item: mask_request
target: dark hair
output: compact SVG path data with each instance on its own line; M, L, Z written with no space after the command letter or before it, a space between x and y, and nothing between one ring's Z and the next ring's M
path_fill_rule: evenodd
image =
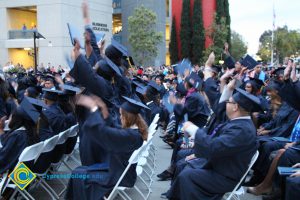
M5 101L6 101L9 96L8 88L8 84L5 82L1 82L0 85L0 98L4 99L2 100Z
M134 125L138 125L137 126L140 132L143 139L143 140L147 140L148 136L148 127L146 123L143 119L140 114L136 114L130 113L121 108L121 112L122 116L124 119L124 124L122 124L122 127L125 128L129 128Z
M248 82L251 86L252 90L251 89L251 94L256 95L257 95L258 91L259 93L259 88L257 88L257 84L253 81L250 80L245 83L248 84Z
M28 145L31 145L36 143L39 142L39 138L38 125L37 125L30 119L24 116L24 112L21 107L18 107L14 112L12 115L12 118L9 124L9 128L12 130L9 132L12 132L17 129L23 126L24 126L27 132L28 136Z

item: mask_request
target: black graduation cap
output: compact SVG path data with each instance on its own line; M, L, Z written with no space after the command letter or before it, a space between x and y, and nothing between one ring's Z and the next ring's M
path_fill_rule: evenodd
M272 72L272 76L273 75L279 76L284 74L285 67L280 67L276 69Z
M44 88L42 89L44 93L43 98L46 99L54 101L56 101L58 97L58 95L63 94L62 91L57 90L53 90Z
M125 102L121 105L121 108L125 110L130 113L137 114L142 110L140 109L147 109L151 110L148 107L141 102L135 100L124 96L121 96L127 101Z
M111 41L111 45L114 47L124 55L122 56L128 57L128 49L124 46L118 42L114 39L112 37Z
M260 105L261 103L259 99L259 98L247 92L246 91L239 88L235 88L236 92L232 97L236 103L240 106L245 110L249 112L257 112L263 109L261 107Z
M221 67L216 65L212 65L211 70L217 74L219 74L221 71Z
M108 57L105 57L105 60L108 65L117 75L122 76L122 75L119 68L118 69L118 65L117 67Z
M258 63L254 58L247 54L243 59L241 63L241 64L249 69L251 69L255 68L258 64Z
M280 91L282 85L283 84L278 81L274 80L270 82L269 83L266 87L267 92L268 91L273 90Z
M137 87L136 90L137 93L144 95L146 93L147 89L147 87Z
M35 109L39 111L40 112L44 109L42 108L47 108L47 105L41 100L29 97L23 97L26 98L35 108Z
M225 66L226 66L230 69L235 68L235 61L233 57L232 56L228 56L224 61Z
M194 72L192 72L186 79L187 82L189 82L189 84L193 86L193 87L197 89L202 88L202 81L198 75Z
M22 116L26 118L27 119L29 119L36 123L37 123L38 119L39 119L40 113L31 103L28 97L24 97L20 105L20 109Z
M150 96L155 96L159 94L160 90L160 88L155 82L151 80L148 84L147 90L147 94L152 95Z
M135 86L139 87L143 87L147 85L148 84L144 82L146 81L141 80L143 79L136 78L132 80L132 82Z
M183 82L179 83L176 87L176 92L177 90L176 95L177 96L183 96L181 97L186 96L187 92L187 91L184 86Z
M160 88L152 79L148 84L149 87L154 89L158 92L160 92Z
M262 80L255 78L250 77L250 81L256 85L257 89L260 89L263 85L264 87L264 82Z
M60 86L64 89L64 94L65 94L69 95L74 96L81 91L81 89L77 87L72 86L67 84L64 84Z

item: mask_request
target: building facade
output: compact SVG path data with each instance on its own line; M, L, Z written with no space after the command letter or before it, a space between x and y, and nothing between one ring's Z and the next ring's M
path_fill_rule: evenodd
M0 63L3 67L7 62L11 61L15 64L19 63L27 67L34 66L33 39L33 31L37 30L46 39L37 39L37 54L38 64L43 63L45 67L48 63L55 67L59 65L66 67L65 55L70 55L72 47L67 26L67 22L78 28L83 34L84 28L84 24L82 16L81 6L82 0L0 0L0 18L2 22L8 22L0 24ZM96 33L101 32L105 33L105 38L108 44L112 35L112 4L111 0L89 0L90 15L93 28Z

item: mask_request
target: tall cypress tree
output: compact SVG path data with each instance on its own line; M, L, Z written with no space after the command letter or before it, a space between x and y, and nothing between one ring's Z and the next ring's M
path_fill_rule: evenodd
M228 44L231 44L231 27L230 29L231 20L229 8L229 0L225 0L224 6L226 21L227 28L228 30L227 40Z
M193 18L193 27L192 46L192 63L195 64L199 63L198 64L202 61L204 48L205 48L205 33L203 25L202 10L202 0L196 0L194 1Z
M229 4L228 0L217 0L216 3L217 3L216 8L216 23L219 24L221 23L221 19L224 17L227 28L227 39L226 39L229 44L230 44L231 38L231 33L230 24L231 22L229 10Z
M172 26L170 39L169 48L171 63L172 64L174 64L178 62L179 61L178 50L177 38L176 29L175 17L173 17L172 22Z
M183 3L181 17L181 28L180 32L181 48L181 57L184 58L191 58L191 44L192 30L191 26L190 9L190 0L183 0Z

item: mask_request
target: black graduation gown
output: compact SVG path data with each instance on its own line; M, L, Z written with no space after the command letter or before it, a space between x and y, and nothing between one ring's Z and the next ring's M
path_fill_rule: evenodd
M81 85L85 87L88 91L104 99L105 100L109 100L113 95L113 91L111 87L105 79L97 74L96 73L92 68L92 67L82 54L80 55L75 62L73 69L70 71L70 75Z
M178 120L183 119L184 114L188 114L188 120L195 124L195 125L199 127L203 127L207 122L207 119L210 113L208 106L205 101L204 97L199 94L198 92L194 92L186 97L186 100L184 106L180 104L176 104L174 107L174 113L177 119Z
M145 111L147 112L146 120L148 127L151 124L156 114L159 114L161 118L162 114L163 116L162 111L163 113L162 108L152 101L152 102L147 104L147 105L150 110Z
M27 134L25 130L16 130L10 133L4 133L0 138L1 143L2 147L0 149L0 174L2 174L8 170L10 170L10 171L14 168L18 161L19 156L22 152L27 146Z
M1 97L0 99L0 117L1 119L4 115L5 116L10 117L8 116L7 116L7 112L5 104L5 102Z
M96 37L91 27L92 26L87 25L85 28L85 29L90 35L90 43L93 49L90 56L89 57L88 59L87 57L89 64L90 62L91 66L94 66L101 58L100 53L100 49L98 47Z
M116 76L115 78L116 84L116 94L118 94L118 97L121 103L121 104L125 101L123 97L122 99L122 96L130 97L132 94L131 82L124 74L121 76Z
M87 60L83 55L80 55L75 62L73 69L70 71L70 75L81 85L85 87L88 91L89 92L94 94L103 99L103 101L107 104L109 112L113 119L115 124L120 124L120 120L118 116L119 111L116 105L120 104L118 96L118 94L116 94L114 86L107 80L97 74L92 68L92 67Z
M215 79L211 78L208 78L204 83L203 85L204 89L204 91L206 94L209 100L210 106L213 108L216 103L219 99L221 95L219 91L219 88L217 83Z
M8 100L7 98L6 105L7 117L8 117L14 112L17 107L17 106L13 98L9 98Z
M136 129L119 129L106 126L99 112L95 112L90 114L83 126L83 132L82 138L85 143L94 146L91 148L87 146L85 147L90 149L85 151L86 153L94 151L91 159L89 161L94 165L77 167L73 172L73 174L81 174L90 175L90 178L86 179L70 179L66 199L76 199L85 200L94 199L92 200L102 199L114 186L128 164L128 160L133 152L137 149L142 146L143 142L140 132ZM129 170L121 183L122 186L131 187L134 185L136 178L135 164ZM103 163L97 163L99 160L98 156L103 153L107 153L107 162ZM97 151L96 146L100 146ZM96 159L93 164L92 159ZM105 152L101 152L104 148Z
M69 119L68 118L58 105L57 103L54 103L47 108L43 110L44 117L45 116L46 116L49 123L49 125L52 130L54 135L66 130L67 129L70 127Z
M299 114L298 112L291 107L285 102L283 102L276 115L271 121L262 125L266 130L271 130L271 132L267 135L274 137L288 137L290 134L293 128Z
M300 97L300 82L299 80L293 83L291 80L287 80L281 88L279 92L279 94L283 99L284 100L291 106L295 109L299 111L300 111L300 105L299 101Z
M168 193L168 197L171 199L204 199L206 200L221 199L226 192L231 192L246 171L253 155L257 151L256 138L256 130L251 120L249 119L236 119L228 122L221 128L217 132L216 134L221 134L217 137L212 137L206 134L203 129L198 129L195 138L195 143L194 150L196 156L207 159L207 163L201 168L194 169L188 168L183 170L174 181Z
M286 187L285 196L285 200L293 200L300 199L300 177L287 177L286 180Z

